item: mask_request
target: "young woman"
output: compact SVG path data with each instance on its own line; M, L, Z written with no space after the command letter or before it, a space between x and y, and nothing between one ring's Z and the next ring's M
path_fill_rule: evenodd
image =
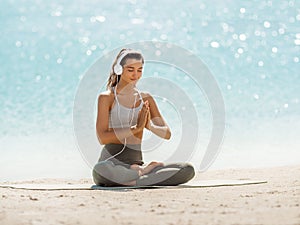
M187 163L171 163L167 164L159 162L151 162L147 166L143 166L141 147L143 134L143 130L147 129L163 139L170 139L172 133L161 115L154 99L150 94L141 92L137 89L136 84L142 76L144 60L142 54L137 51L130 49L122 49L117 56L112 66L112 69L108 81L107 90L99 95L98 100L98 111L96 125L96 131L100 144L104 145L98 162L93 169L93 177L95 184L103 186L136 186L159 185L178 185L186 182L193 178L195 174L193 166Z

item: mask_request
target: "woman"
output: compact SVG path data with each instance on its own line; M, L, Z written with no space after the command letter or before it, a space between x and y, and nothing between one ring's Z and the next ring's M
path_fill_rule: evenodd
M151 162L147 166L143 166L141 147L142 138L144 129L147 129L159 137L166 139L170 139L171 133L169 128L161 115L153 97L148 93L139 92L136 85L142 74L144 59L140 52L130 49L122 49L117 56L112 66L112 70L108 79L107 90L99 95L98 100L98 111L96 125L96 131L100 144L105 145L101 153L98 163L93 167L93 175L94 181L97 185L106 186L136 186L159 185L178 185L186 182L193 178L195 173L192 165L185 163L178 163L166 164L159 162Z

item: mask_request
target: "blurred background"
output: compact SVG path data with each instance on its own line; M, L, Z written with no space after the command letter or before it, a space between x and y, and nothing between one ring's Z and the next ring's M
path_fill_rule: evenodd
M295 0L269 1L262 0L244 1L225 0L221 1L190 1L168 0L159 2L144 0L89 1L79 0L44 1L40 0L2 0L0 11L0 58L1 62L0 77L0 181L46 177L80 178L90 176L91 172L77 147L73 132L72 113L75 94L80 81L90 66L98 59L107 53L126 44L148 40L170 42L190 51L205 63L217 81L224 98L226 110L226 131L221 151L211 169L278 166L300 163L300 63L300 2ZM211 128L209 107L203 95L187 91L196 85L180 71L174 71L164 65L146 65L143 77L158 76L173 77L194 100L200 122L199 150L191 160L196 168L200 165L201 157L205 150ZM169 124L174 134L180 134L180 127L173 121L174 109L165 105L158 99L163 115ZM98 75L108 77L109 71ZM170 140L170 144L174 144L177 140ZM104 85L99 84L99 91Z

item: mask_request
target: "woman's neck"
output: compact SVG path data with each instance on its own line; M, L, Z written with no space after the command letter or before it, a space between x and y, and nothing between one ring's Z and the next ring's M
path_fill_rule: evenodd
M136 92L136 88L135 84L128 83L122 82L120 81L116 86L116 90L118 93L123 95L132 94L135 92Z

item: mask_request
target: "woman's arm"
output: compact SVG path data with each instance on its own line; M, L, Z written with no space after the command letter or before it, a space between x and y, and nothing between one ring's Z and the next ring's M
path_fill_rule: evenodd
M96 124L96 131L98 139L100 144L117 143L122 143L124 139L134 135L141 140L142 136L142 131L146 124L147 120L147 115L149 111L149 108L143 107L139 115L138 124L129 128L114 128L113 130L109 129L109 113L111 102L111 96L106 92L99 95L98 100L98 108Z
M147 93L145 99L148 103L149 105L150 111L148 114L148 120L146 125L145 126L146 128L158 136L165 139L170 139L171 135L171 132L167 124L164 120L160 113L156 103L152 96L151 95Z

